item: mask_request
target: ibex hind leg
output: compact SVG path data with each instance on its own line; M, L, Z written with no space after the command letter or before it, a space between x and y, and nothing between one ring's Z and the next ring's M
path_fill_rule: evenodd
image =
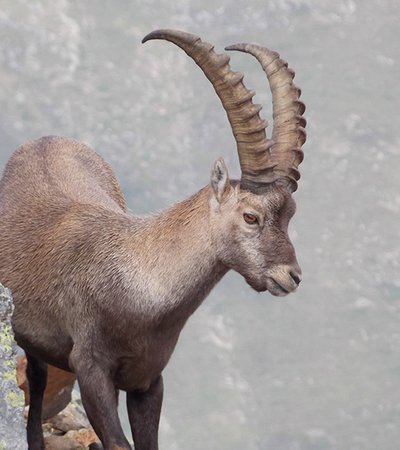
M127 400L128 414L136 450L158 450L158 431L163 395L163 380L161 375L154 382L146 392L127 392Z
M30 402L27 426L27 437L29 450L44 450L45 448L42 427L42 411L43 397L47 382L47 364L35 358L28 354L26 354L27 358L27 377L29 385Z

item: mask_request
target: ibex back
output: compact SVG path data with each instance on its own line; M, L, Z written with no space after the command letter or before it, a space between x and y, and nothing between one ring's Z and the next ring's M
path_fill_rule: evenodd
M299 100L300 91L291 83L294 75L277 53L256 45L241 44L226 48L251 53L259 60L268 77L273 97L274 121L272 140L266 137L266 122L259 117L260 106L252 104L253 93L244 87L241 74L231 71L227 54L216 54L211 45L203 42L197 37L180 31L158 30L143 39L166 39L183 48L201 68L214 87L227 113L236 140L242 173L240 181L230 181L223 159L217 160L212 167L210 183L190 198L157 215L138 217L129 214L121 191L109 165L87 146L72 139L47 137L26 144L17 149L7 164L0 186L0 281L12 289L15 301L14 327L17 340L27 354L31 402L27 429L29 450L44 449L41 425L41 407L48 363L76 373L84 406L89 419L106 450L131 448L123 433L117 413L118 390L126 390L128 413L136 450L154 450L158 448L158 426L162 400L162 372L174 349L180 332L186 321L225 273L231 269L239 272L253 289L283 296L295 290L301 279L301 272L288 233L288 223L296 209L291 194L296 189L305 135L304 105Z

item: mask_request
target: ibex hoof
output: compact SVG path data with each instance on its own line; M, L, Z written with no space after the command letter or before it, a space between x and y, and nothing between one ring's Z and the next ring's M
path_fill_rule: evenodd
M102 444L98 443L91 443L89 446L89 450L103 450L103 448Z

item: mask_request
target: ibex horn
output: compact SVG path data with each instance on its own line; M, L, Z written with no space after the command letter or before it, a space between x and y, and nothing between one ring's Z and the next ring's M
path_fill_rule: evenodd
M280 160L271 158L271 152L274 142L266 137L265 129L268 123L260 118L259 113L262 105L254 105L251 98L256 94L246 88L243 83L243 74L231 71L228 55L215 53L211 44L202 41L198 36L181 31L171 30L156 30L146 36L142 42L154 39L164 39L174 43L185 51L196 63L200 67L212 84L227 114L237 145L242 174L241 179L241 189L248 190L257 194L265 192L273 182L277 181L281 176Z
M277 182L283 185L293 192L297 189L297 182L301 176L297 168L303 159L303 152L301 148L307 139L305 130L306 120L302 115L305 110L305 104L299 100L302 91L293 84L294 71L289 68L287 62L281 59L279 54L266 48L253 44L237 44L225 48L225 50L236 50L252 54L260 63L267 76L272 94L273 106L273 127L272 138L273 144L270 149L271 159L273 163Z

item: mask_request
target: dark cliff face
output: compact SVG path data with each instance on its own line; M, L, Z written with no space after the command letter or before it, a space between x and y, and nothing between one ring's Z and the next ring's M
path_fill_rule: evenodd
M17 387L16 370L16 344L13 337L11 322L13 307L11 292L0 284L0 448L10 450L23 450L27 448L24 418L24 399L23 392Z

